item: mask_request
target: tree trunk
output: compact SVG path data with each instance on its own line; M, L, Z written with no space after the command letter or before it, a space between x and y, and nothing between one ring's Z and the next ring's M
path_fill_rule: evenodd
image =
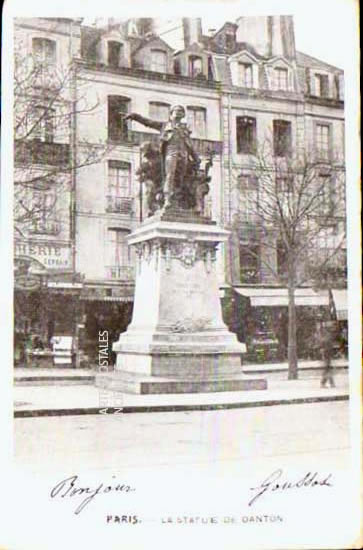
M295 265L294 258L289 257L288 265L288 335L288 380L294 380L298 378L297 344L296 323L295 287L296 282L295 273Z

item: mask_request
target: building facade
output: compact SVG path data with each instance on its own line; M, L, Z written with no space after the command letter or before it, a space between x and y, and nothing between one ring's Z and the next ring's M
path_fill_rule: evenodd
M278 271L279 255L277 246L268 249L260 244L252 204L256 191L256 183L251 163L258 147L269 135L279 148L297 151L317 151L344 171L344 84L341 70L296 51L292 18L285 16L241 17L234 23L227 22L211 36L203 36L200 19L175 20L184 37L184 48L175 51L166 39L160 22L150 19L111 21L102 26L87 26L77 19L17 19L16 24L16 42L21 58L33 63L30 75L26 90L17 90L26 107L14 106L21 124L15 135L15 182L16 198L15 293L17 298L17 332L39 332L47 344L54 335L65 334L73 337L78 362L94 360L97 350L99 330L108 330L112 342L125 329L131 318L135 271L133 253L127 245L127 237L146 217L145 191L138 177L143 143L157 140L157 133L136 122L125 121L121 115L134 112L158 121L167 121L172 105L180 104L185 107L194 145L203 162L213 153L210 189L205 205L205 213L231 232L229 243L220 251L219 268L222 301L227 323L245 340L262 324L273 323L286 312L286 281L271 276L268 264ZM329 306L326 293L318 293L307 284L297 303L316 318L316 308ZM339 212L335 212L331 240L345 231L345 192L343 183L335 192L341 195ZM340 277L331 284L343 287L345 259L340 258ZM263 238L275 239L274 232L265 233ZM246 321L252 317L256 320L252 326Z

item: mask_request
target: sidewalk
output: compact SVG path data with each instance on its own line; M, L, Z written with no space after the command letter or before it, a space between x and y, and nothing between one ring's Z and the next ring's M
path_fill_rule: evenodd
M60 382L46 385L15 385L14 390L14 417L43 416L56 416L90 414L104 414L150 412L206 410L239 408L265 406L345 400L349 398L349 381L347 372L340 372L335 374L336 388L320 388L320 371L315 371L315 378L295 380L285 380L268 379L268 389L266 390L186 394L136 395L106 391L89 384L82 384L64 385ZM246 379L254 377L255 375L246 374Z
M14 385L51 385L58 384L62 385L71 384L85 384L94 385L95 375L99 370L94 366L88 369L80 368L61 368L51 367L47 368L35 367L16 367L14 370ZM242 372L245 374L264 375L268 380L275 379L286 380L287 376L288 366L287 362L279 363L264 363L246 364L242 365ZM299 361L298 365L299 373L299 378L314 377L319 376L318 372L322 369L322 361ZM348 359L344 358L340 358L332 361L333 366L337 372L344 372L348 367Z

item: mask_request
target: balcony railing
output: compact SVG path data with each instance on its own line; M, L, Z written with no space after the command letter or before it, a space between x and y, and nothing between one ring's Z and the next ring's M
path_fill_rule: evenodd
M194 148L199 155L206 155L211 152L213 152L217 154L221 154L222 150L223 142L219 141L193 138L192 140ZM151 142L155 144L159 144L159 137L156 133L133 131L129 131L126 141L135 144L139 145L146 142Z
M112 73L135 78L147 80L153 80L162 81L173 84L189 86L193 86L201 88L217 89L218 83L215 81L197 77L185 76L146 70L141 68L115 67L115 68L101 64L84 61L77 62L86 69L89 70Z
M50 235L54 236L59 234L61 230L61 226L59 222L49 220L45 221L37 221L33 223L29 230L29 233L34 234Z
M70 149L68 144L45 142L38 140L31 140L27 141L15 141L15 162L19 163L46 164L48 165L65 166L69 164L70 156Z
M108 195L106 198L107 202L106 207L106 211L110 213L116 213L129 214L132 212L133 200L131 197L124 197L114 196Z
M107 278L114 280L129 281L133 281L135 277L135 267L128 265L121 266L110 266L106 267Z

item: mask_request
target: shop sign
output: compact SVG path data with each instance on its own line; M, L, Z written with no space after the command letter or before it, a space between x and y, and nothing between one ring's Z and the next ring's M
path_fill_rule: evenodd
M34 290L40 288L45 281L46 271L43 265L36 260L29 258L20 258L15 258L14 267L15 268L14 275L15 288L23 290Z
M34 241L25 241L15 240L15 257L28 257L39 261L42 265L48 269L63 269L72 267L71 256L71 246L58 243L41 243Z

